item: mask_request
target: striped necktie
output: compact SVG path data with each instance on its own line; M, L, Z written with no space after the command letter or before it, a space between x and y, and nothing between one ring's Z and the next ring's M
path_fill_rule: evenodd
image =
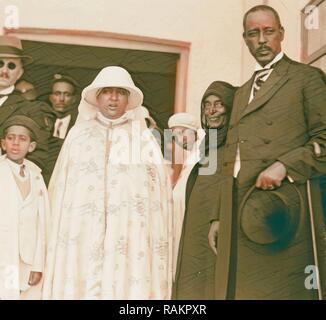
M257 92L258 92L262 85L262 84L266 81L262 79L271 72L273 68L272 68L273 66L270 68L257 71L256 76L256 78L253 85L253 97L255 97Z

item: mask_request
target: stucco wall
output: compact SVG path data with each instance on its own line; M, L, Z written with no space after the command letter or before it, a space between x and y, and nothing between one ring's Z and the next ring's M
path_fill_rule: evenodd
M254 62L242 40L242 15L252 5L264 3L272 5L279 11L286 30L286 39L284 43L284 49L293 59L298 59L300 55L300 18L299 11L306 1L296 0L274 0L266 1L244 0L123 0L116 1L110 0L95 0L91 1L81 0L1 0L0 5L0 29L4 26L5 12L5 7L9 5L17 5L19 10L21 27L51 28L81 30L104 31L153 37L174 40L178 40L191 42L188 75L187 110L195 114L199 114L199 105L203 91L214 80L223 80L239 85L251 76Z

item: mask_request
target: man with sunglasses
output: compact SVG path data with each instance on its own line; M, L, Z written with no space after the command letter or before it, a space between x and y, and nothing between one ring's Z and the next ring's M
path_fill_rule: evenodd
M24 53L20 39L12 36L0 36L0 126L9 118L15 115L24 115L34 119L37 122L41 129L41 140L35 152L28 158L43 169L47 157L48 149L48 141L53 125L51 118L46 115L50 113L51 108L48 104L38 101L29 101L15 88L16 82L20 79L24 72L24 66L31 63L34 59Z

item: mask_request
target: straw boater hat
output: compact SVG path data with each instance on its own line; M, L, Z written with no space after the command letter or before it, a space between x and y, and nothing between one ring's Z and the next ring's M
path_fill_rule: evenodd
M33 58L31 56L24 54L21 41L19 38L11 36L0 36L0 58L20 58L22 61L24 65L25 65L29 64L33 62Z
M196 117L193 115L189 113L183 112L179 112L181 113L177 113L171 116L168 121L168 126L171 130L171 128L179 126L194 130L195 131L197 131L200 127L199 122L198 122Z
M99 73L90 85L84 88L82 92L80 104L78 108L80 113L84 119L94 118L98 110L97 103L98 105L97 98L99 90L106 87L116 87L126 89L129 93L128 101L127 110L136 109L134 108L140 107L143 101L143 93L139 88L135 86L130 74L124 68L116 66L110 66L101 70Z

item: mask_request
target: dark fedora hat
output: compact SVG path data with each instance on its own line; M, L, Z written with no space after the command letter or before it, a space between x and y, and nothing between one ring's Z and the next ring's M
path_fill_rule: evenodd
M39 141L40 137L41 137L41 133L39 125L32 119L24 115L15 115L13 116L8 118L3 124L0 129L0 134L2 138L4 138L5 130L12 126L22 126L26 128L31 132L32 136L32 140L37 141L35 142Z
M257 244L264 245L273 245L279 248L286 246L295 236L304 207L303 197L296 186L285 181L279 189L265 191L258 189L253 186L246 194L239 207L241 229L248 239Z
M29 64L33 62L33 58L31 56L24 54L21 41L19 38L11 36L0 36L0 58L21 58L24 65Z

